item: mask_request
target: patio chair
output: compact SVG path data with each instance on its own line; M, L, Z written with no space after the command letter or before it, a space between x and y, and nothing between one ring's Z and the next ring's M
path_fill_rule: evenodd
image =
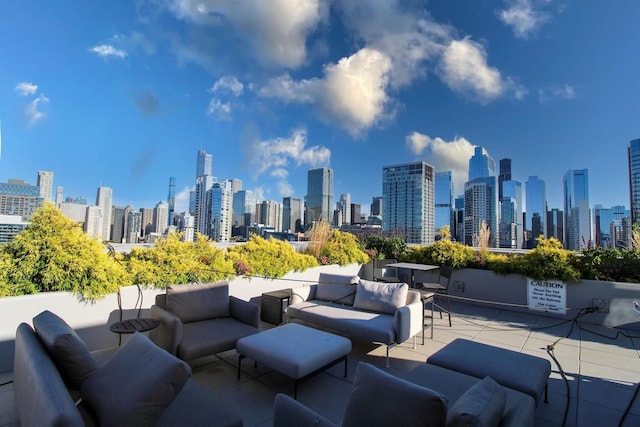
M374 259L374 263L373 276L374 281L389 283L399 283L400 281L398 274L398 269L394 267L388 267L389 264L397 263L397 259Z
M446 310L448 315L449 325L451 327L450 303L449 292L448 292L451 281L453 270L451 267L445 265L441 265L438 278L435 283L424 282L422 283L416 283L416 288L421 294L428 294L432 304L435 304L436 298L438 302L437 304L440 314L440 318L442 318L442 312L443 308L440 300L442 297L446 298L447 306Z

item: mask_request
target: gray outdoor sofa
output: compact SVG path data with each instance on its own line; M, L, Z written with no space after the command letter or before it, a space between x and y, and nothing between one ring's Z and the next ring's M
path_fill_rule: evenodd
M386 344L386 366L389 367L389 349L414 337L414 348L416 335L424 330L423 308L419 293L408 289L408 285L403 283L381 283L367 281L354 276L321 273L317 283L292 289L291 303L286 310L287 321L300 321L358 337L373 342Z
M215 392L199 385L191 379L191 369L187 364L158 347L142 334L136 333L122 347L91 353L84 342L68 324L51 312L44 311L33 319L35 330L27 323L20 324L16 330L14 373L14 388L17 411L21 427L118 425L123 426L173 426L178 425L201 426L217 425L232 427L243 425L242 419L224 403Z

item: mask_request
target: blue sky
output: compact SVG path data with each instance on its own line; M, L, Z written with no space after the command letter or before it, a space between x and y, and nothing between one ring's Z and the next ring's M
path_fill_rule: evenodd
M92 203L99 185L113 187L114 204L150 207L167 196L169 176L175 176L180 210L184 210L195 177L196 155L199 148L213 154L213 172L219 178L238 178L263 198L280 201L283 196L305 197L307 169L328 166L335 170L335 198L346 192L367 212L372 196L381 195L382 166L419 160L427 161L439 171L453 170L456 195L461 194L474 145L483 145L496 161L511 157L513 178L523 183L533 174L546 181L549 207L562 208L562 177L568 169L589 168L591 204L629 205L626 148L629 140L640 137L640 1L478 0L385 1L273 0L165 0L60 2L25 0L0 2L0 119L2 123L1 182L14 177L35 184L38 169L54 171L54 187L63 186L65 196L84 196Z

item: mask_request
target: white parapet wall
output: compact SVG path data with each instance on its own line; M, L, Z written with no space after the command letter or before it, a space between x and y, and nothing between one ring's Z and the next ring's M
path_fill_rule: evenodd
M111 294L95 302L82 301L74 294L67 292L53 292L13 297L0 298L0 373L13 371L15 332L18 325L24 322L32 325L32 318L44 310L52 311L64 319L69 325L75 329L91 350L113 347L118 345L120 337L109 330L109 325L120 320L121 313L123 319L135 318L139 311L135 309L138 298L138 290L136 285L120 289L122 313L119 308L117 294ZM343 274L358 274L361 265L353 264L343 267L334 265L317 267L301 272L292 272L279 279L273 279L237 277L230 281L230 294L248 301L257 301L263 292L291 288L316 282L320 272ZM165 291L151 288L142 290L142 317L148 316L148 310L155 300L156 295Z

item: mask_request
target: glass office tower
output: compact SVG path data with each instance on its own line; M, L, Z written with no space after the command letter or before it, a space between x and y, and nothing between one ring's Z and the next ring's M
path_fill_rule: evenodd
M631 140L628 146L629 183L630 195L630 207L632 224L640 224L640 139Z
M453 188L452 173L450 170L445 172L437 172L435 175L435 233L437 234L442 227L448 225L451 233L455 227L452 225L453 211Z
M591 216L589 205L588 169L582 169L580 170L569 170L564 176L563 182L564 188L564 202L565 220L566 248L570 250L578 250L586 248L592 245Z
M433 243L434 239L435 207L435 195L434 168L424 162L417 162L383 167L383 209L382 228L386 235L403 238L408 243L427 245Z
M535 248L537 244L536 239L541 235L546 237L546 223L547 213L546 190L546 182L535 176L530 176L525 184L526 202L526 208L525 229L528 231L529 239L525 246L528 248Z
M316 221L321 220L331 222L333 215L333 170L329 168L313 169L308 171L307 190L307 194L305 198L306 205L305 214L305 226L309 227Z

